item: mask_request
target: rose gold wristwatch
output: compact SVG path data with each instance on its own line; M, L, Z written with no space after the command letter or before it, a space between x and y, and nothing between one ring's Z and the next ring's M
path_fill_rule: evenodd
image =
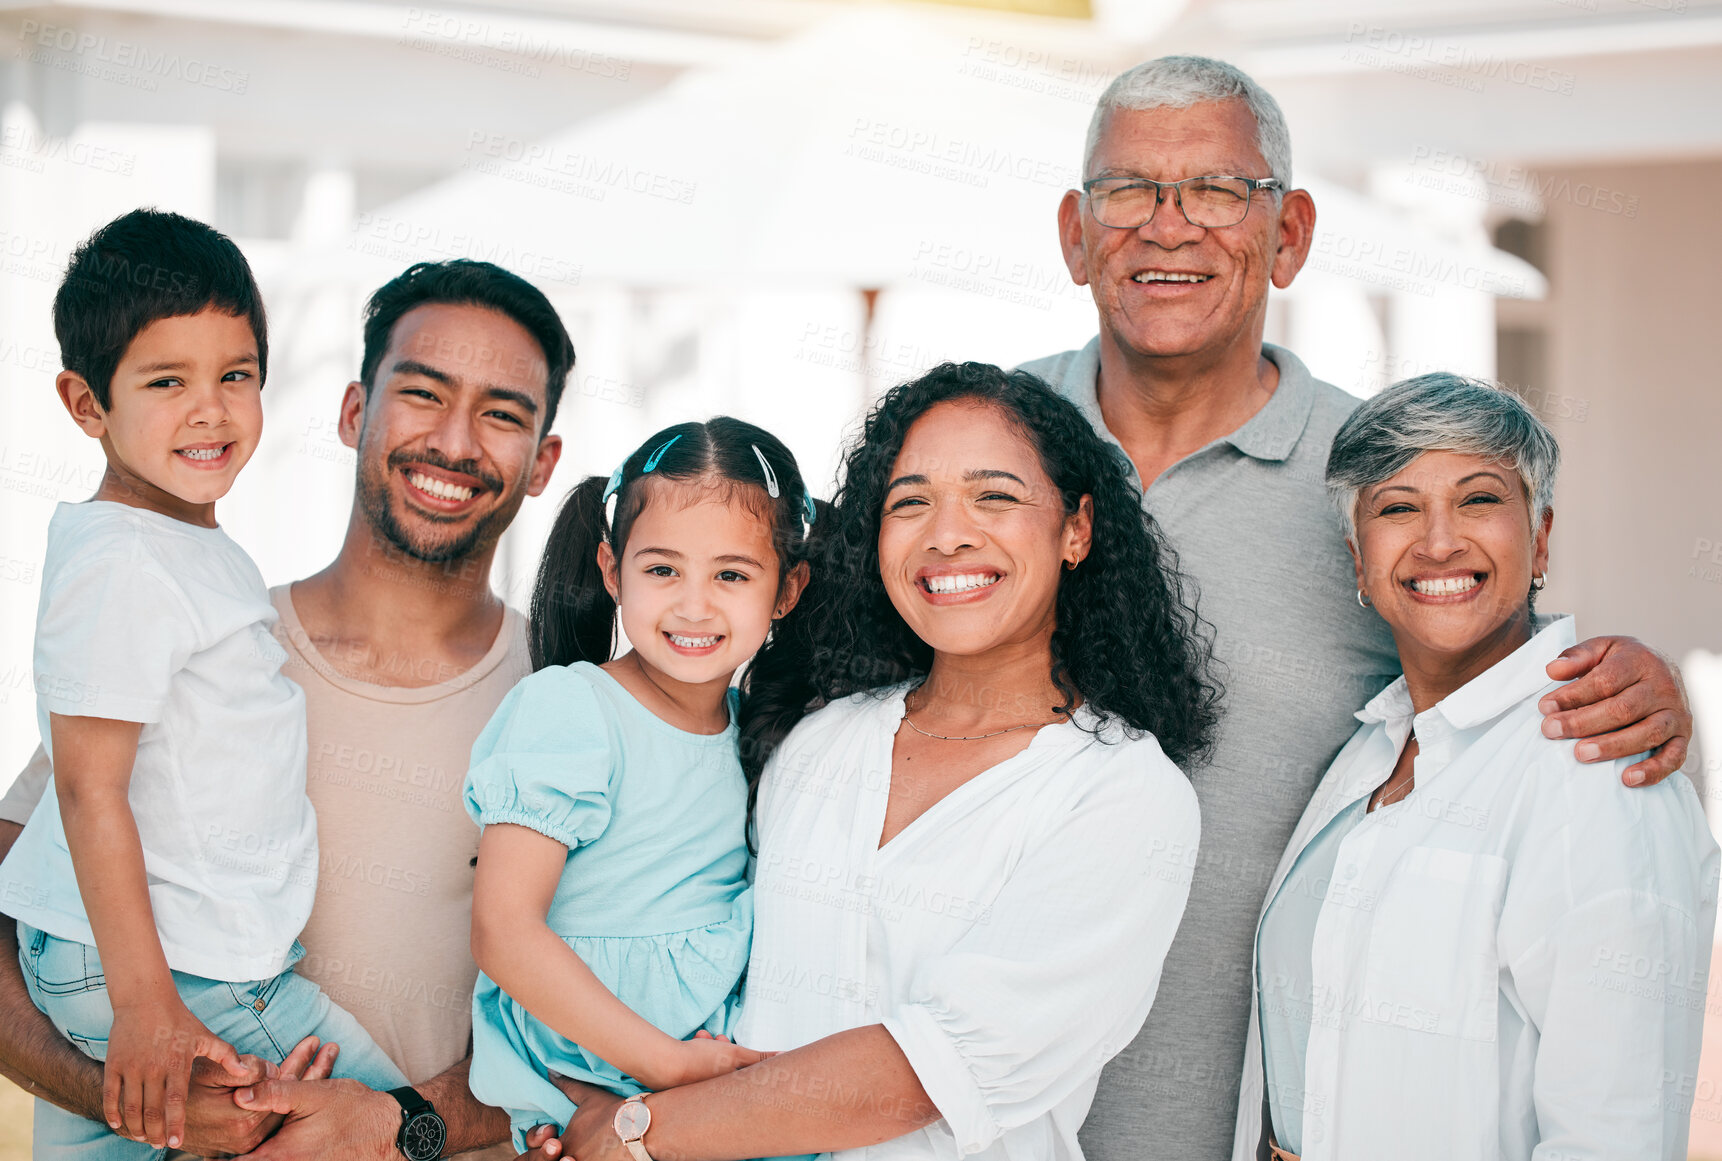
M613 1122L614 1130L635 1161L654 1161L641 1141L651 1125L651 1113L645 1104L643 1094L636 1094L625 1099L615 1112Z

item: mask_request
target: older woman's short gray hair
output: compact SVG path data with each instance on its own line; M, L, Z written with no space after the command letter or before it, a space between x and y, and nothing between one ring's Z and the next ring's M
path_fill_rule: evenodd
M1326 468L1326 486L1345 524L1347 538L1356 543L1355 509L1361 491L1395 476L1423 452L1442 450L1470 454L1512 466L1520 477L1531 507L1533 526L1550 507L1560 454L1554 436L1525 402L1507 389L1447 372L1436 372L1402 380L1362 403L1341 426L1334 438Z
M1226 62L1199 56L1167 56L1141 63L1118 76L1101 95L1089 126L1083 159L1083 177L1092 177L1090 166L1108 115L1115 109L1143 110L1166 107L1183 109L1205 101L1242 100L1257 124L1257 146L1273 176L1290 188L1292 167L1290 136L1283 113L1274 98L1242 70Z

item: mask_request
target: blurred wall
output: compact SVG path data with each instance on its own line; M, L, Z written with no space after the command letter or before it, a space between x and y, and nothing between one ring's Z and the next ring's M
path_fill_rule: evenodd
M1547 364L1540 411L1556 427L1566 458L1559 482L1548 607L1573 610L1584 632L1631 632L1678 658L1695 647L1722 651L1722 378L1712 348L1722 316L1715 271L1722 266L1722 234L1714 226L1722 160L1545 170L1544 179L1620 192L1622 199L1550 198L1544 232L1551 294L1543 304L1511 304L1545 308Z

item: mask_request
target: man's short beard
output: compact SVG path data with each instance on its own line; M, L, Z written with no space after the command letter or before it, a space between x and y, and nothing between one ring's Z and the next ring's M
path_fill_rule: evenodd
M388 545L408 558L429 564L446 564L464 560L489 548L497 542L516 514L523 496L517 495L511 503L506 503L482 517L453 539L438 543L415 537L402 522L393 508L387 482L394 469L386 466L381 476L365 469L361 457L361 466L356 475L357 505L365 520Z
M426 563L439 564L461 561L487 548L498 539L512 517L512 513L498 510L484 517L456 538L440 543L427 543L422 540L415 540L393 511L387 492L383 490L371 495L361 494L361 507L368 522L389 545L407 557ZM500 517L501 527L493 530Z

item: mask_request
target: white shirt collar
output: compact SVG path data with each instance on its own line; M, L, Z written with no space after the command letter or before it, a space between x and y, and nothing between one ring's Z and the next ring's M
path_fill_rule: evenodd
M1464 730L1493 719L1552 683L1546 672L1547 664L1576 643L1576 624L1571 615L1557 618L1534 635L1529 641L1425 712L1440 715L1453 729ZM1413 716L1413 708L1404 677L1400 677L1368 702L1355 716L1362 722L1397 724Z

